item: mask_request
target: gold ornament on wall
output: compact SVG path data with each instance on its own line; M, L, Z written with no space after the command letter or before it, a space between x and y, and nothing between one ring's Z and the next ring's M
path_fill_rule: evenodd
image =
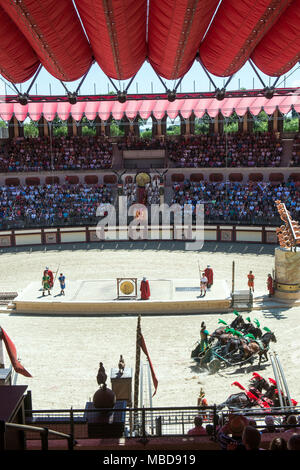
M138 173L136 176L136 183L139 185L137 186L143 187L148 183L150 183L151 179L149 175L149 174L142 172L143 173Z

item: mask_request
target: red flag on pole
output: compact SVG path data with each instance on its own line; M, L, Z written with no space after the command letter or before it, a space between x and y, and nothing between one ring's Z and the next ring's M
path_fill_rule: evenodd
M141 348L144 353L147 357L149 364L151 372L152 380L154 385L155 391L152 396L153 396L156 394L158 383L158 381L155 374L151 360L147 349L143 335L141 333Z
M18 360L17 357L17 353L16 348L14 344L8 336L6 332L1 327L0 333L2 330L2 338L6 347L7 352L13 367L16 372L23 375L27 377L32 377L30 373L24 368Z

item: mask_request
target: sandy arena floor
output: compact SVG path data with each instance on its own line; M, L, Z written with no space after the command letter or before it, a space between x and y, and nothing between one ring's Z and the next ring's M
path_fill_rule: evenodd
M261 245L207 243L201 252L184 251L183 243L145 243L132 244L128 242L117 246L112 243L97 247L85 245L55 248L44 250L32 248L4 250L0 251L0 291L22 291L31 281L40 281L43 269L48 266L56 272L57 266L66 276L66 280L93 279L105 279L126 276L156 278L196 278L198 274L198 259L202 269L208 264L213 267L216 279L225 279L231 284L232 260L236 265L236 289L247 289L247 274L251 268L255 276L255 295L266 295L266 277L274 266L274 247ZM83 408L97 389L96 377L99 361L103 362L109 377L111 368L117 367L119 355L123 354L127 367L131 367L134 374L135 358L136 317L38 317L10 315L1 313L0 324L15 343L21 361L33 376L32 380L18 375L17 384L28 384L33 396L34 409ZM201 385L204 389L210 404L223 402L229 394L239 390L229 385L236 380L247 386L253 370L259 371L265 378L274 377L270 361L259 369L256 365L242 369L228 368L214 375L201 372L195 362L190 359L191 350L199 337L200 324L204 319L210 333L216 328L220 315L202 315L157 317L142 317L142 330L159 383L157 393L153 400L153 406L195 406ZM300 306L290 309L280 309L253 311L249 317L259 319L262 327L266 326L273 330L277 338L277 344L271 343L271 350L278 352L292 397L300 402L300 378L299 374L300 346L299 336L300 330ZM221 317L229 322L234 318L233 314L225 314Z

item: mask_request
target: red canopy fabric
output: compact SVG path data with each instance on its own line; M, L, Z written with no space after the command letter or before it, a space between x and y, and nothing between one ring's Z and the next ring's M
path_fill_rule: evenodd
M217 76L230 76L239 70L245 63L256 46L263 37L268 29L270 28L291 2L291 0L256 0L254 5L253 0L223 0L218 10L211 26L199 50L201 60L208 71Z
M109 76L116 79L126 79L133 76L139 69L142 65L146 58L146 12L147 2L144 0L125 0L121 1L103 0L77 0L76 2L79 13L85 29L91 43L93 50L94 56L103 71Z
M80 23L78 16L71 0L24 0L16 2L4 0L0 0L0 4L25 37L32 48L31 52L39 57L40 61L53 76L64 81L74 81L81 77L88 69L92 62L92 54L91 50ZM19 51L22 52L22 46Z
M290 96L274 96L271 100L261 96L257 97L235 97L225 98L222 102L214 98L196 99L178 99L171 103L167 99L139 100L129 100L124 103L116 101L79 101L73 105L68 102L59 102L33 103L23 106L18 103L0 103L0 116L3 120L9 121L14 114L19 121L23 121L28 115L33 121L38 121L43 114L47 121L52 121L56 115L63 120L67 120L71 115L76 121L80 121L84 115L90 120L94 120L96 116L105 121L112 117L118 121L125 117L132 120L139 116L146 121L152 114L157 120L161 120L166 115L173 120L180 114L184 119L188 119L193 112L197 118L202 118L206 112L211 118L215 118L219 112L225 117L230 117L235 111L238 116L243 117L249 110L252 115L257 115L264 109L267 114L272 115L277 108L281 113L286 114L291 110L292 106L298 113L300 110L300 87L299 94L295 93Z
M236 0L182 0L93 0L0 0L0 74L12 83L20 83L32 78L40 62L54 77L64 81L75 81L84 75L95 60L108 77L121 80L133 77L147 59L158 74L167 79L174 80L184 76L198 56L208 71L217 76L230 76L239 70L250 57L262 72L272 76L277 76L290 70L300 57L300 0Z
M162 76L168 79L174 79L183 76L189 69L193 63L201 41L217 6L219 0L151 0L149 12L149 33L148 38L149 56L149 60L154 69Z
M0 25L0 72L2 76L10 82L19 83L25 82L33 76L39 65L39 59L24 36L0 5L0 14L1 18Z
M255 49L251 57L256 66L266 74L272 76L278 76L282 75L292 68L300 58L300 0L295 0L265 36Z

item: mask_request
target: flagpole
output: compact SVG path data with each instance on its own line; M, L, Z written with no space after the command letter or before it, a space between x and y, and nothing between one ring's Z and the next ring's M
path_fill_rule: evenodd
M139 393L140 368L141 338L141 318L139 314L138 317L137 325L136 342L136 358L135 371L134 392L134 406L133 404L134 409L138 409ZM136 410L134 413L134 420L133 427L134 429L138 429L139 422L138 417L138 413Z
M3 368L4 368L4 353L3 348L2 331L0 326L0 369Z
M59 265L56 272L55 277L53 281L53 285L52 288L54 288L54 286L57 276L59 270L60 264Z
M136 359L135 372L134 393L134 408L138 408L139 387L140 364L140 355L141 347L140 349L141 343L141 318L139 314L138 316L137 326L136 345Z

